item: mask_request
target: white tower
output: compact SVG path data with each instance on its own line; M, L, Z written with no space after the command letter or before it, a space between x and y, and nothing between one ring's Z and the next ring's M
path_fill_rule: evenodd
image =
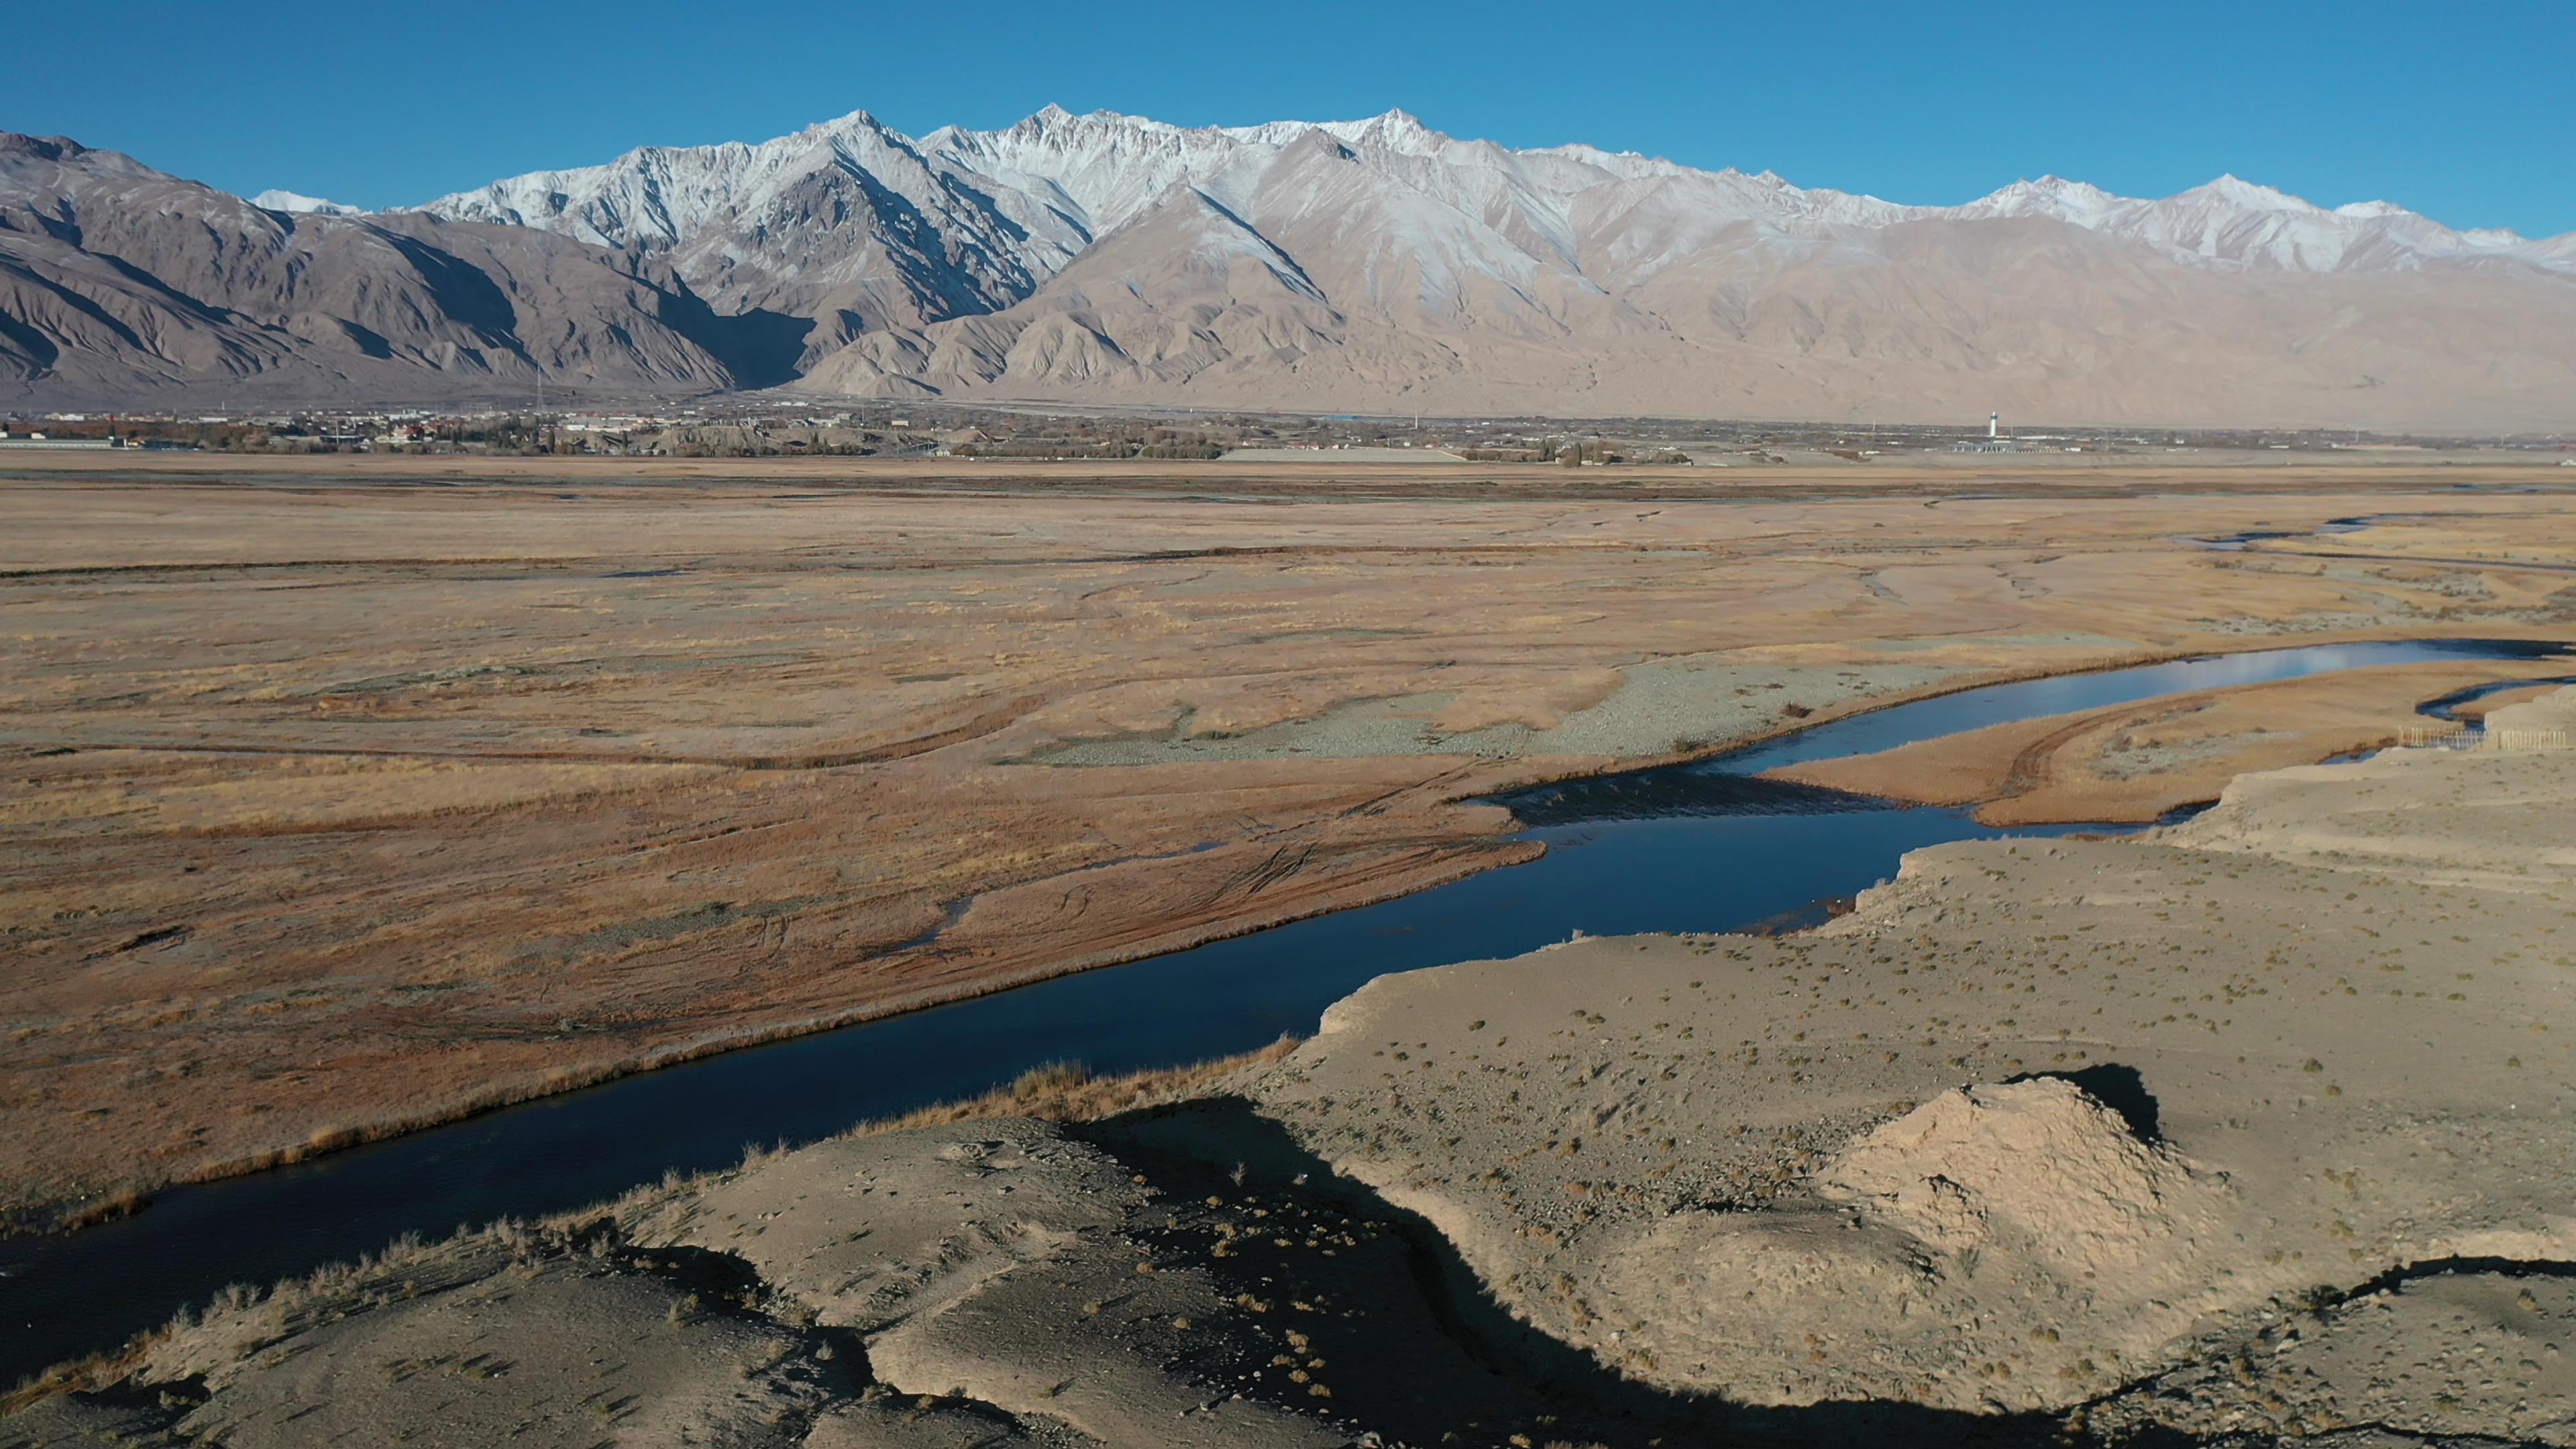
M1990 412L1988 440L1993 441L1999 439L1999 412Z

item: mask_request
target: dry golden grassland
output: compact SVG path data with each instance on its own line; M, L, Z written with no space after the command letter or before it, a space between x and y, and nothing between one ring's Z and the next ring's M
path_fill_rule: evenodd
M2138 658L2335 639L2468 634L2565 637L2576 620L2570 521L2555 497L2427 490L2531 478L2532 469L2148 469L1546 470L1290 466L236 460L177 457L157 476L78 457L0 476L0 1022L0 1208L34 1215L294 1156L687 1056L1186 945L1525 858L1490 789L1683 754L1913 694ZM2357 512L2438 515L2398 527L2220 555L2174 534L2307 526ZM2397 673L2346 701L2351 730L2305 725L2295 756L2397 715L2441 681Z

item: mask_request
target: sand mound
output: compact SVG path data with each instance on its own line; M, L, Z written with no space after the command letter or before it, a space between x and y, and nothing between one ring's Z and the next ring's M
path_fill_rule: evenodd
M1809 1404L1832 1399L1905 1397L1961 1409L2059 1408L2098 1392L2105 1362L2145 1354L2183 1325L2174 1310L2206 1272L2202 1247L2224 1214L2225 1192L2172 1150L2140 1141L2121 1116L2066 1080L2038 1079L1955 1089L1850 1141L1799 1191L1758 1212L1685 1212L1607 1244L1598 1309L1614 1322L1636 1321L1657 1375L1759 1404ZM1748 1305L1766 1321L1765 1333L1744 1333Z
M432 1446L722 1443L782 1447L797 1442L796 1425L831 1394L830 1366L806 1355L793 1331L722 1307L705 1290L623 1264L572 1259L533 1264L459 1289L390 1303L301 1328L276 1347L246 1333L215 1345L240 1355L218 1359L200 1381L208 1398L170 1425L175 1435L242 1447L383 1442L397 1426L409 1443Z
M968 1399L1036 1433L1050 1422L1095 1441L1125 1446L1255 1444L1287 1449L1333 1441L1310 1421L1247 1402L1212 1403L1205 1390L1170 1368L1192 1341L1188 1324L1210 1320L1223 1302L1201 1267L1181 1264L1157 1272L1156 1253L1130 1230L1152 1196L1118 1160L1042 1121L1001 1118L829 1142L756 1165L709 1191L682 1200L641 1234L740 1257L794 1316L863 1333L872 1371L901 1392Z
M1000 1119L946 1125L917 1132L828 1142L758 1164L673 1210L667 1232L674 1241L741 1256L779 1293L795 1296L821 1323L873 1333L935 1313L970 1297L1015 1268L1074 1252L1086 1238L1112 1232L1144 1198L1113 1161L1036 1120Z
M2048 1078L1954 1090L1874 1130L1848 1147L1817 1182L1822 1196L1862 1206L1865 1213L1946 1254L1977 1250L2001 1239L2065 1272L2135 1266L2170 1248L2179 1230L2206 1215L2209 1191L2177 1154L2138 1141L2123 1118L2068 1081Z

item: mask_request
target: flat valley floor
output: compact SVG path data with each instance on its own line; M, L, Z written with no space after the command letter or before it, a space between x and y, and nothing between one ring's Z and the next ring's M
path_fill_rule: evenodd
M1139 956L1394 894L1526 857L1505 811L1473 798L1507 786L1692 755L1877 704L1995 680L2212 651L2364 639L2576 635L2576 520L2557 469L2468 461L2224 466L1935 460L1828 469L1490 469L1469 465L659 463L652 460L235 459L0 461L0 1031L0 1208L31 1223L701 1053ZM2400 737L2421 701L2520 665L2401 666L2062 719L1823 779L1877 792L1989 802L2008 819L2148 819L2251 768L2298 764ZM2232 550L2193 541L2243 531L2275 535Z

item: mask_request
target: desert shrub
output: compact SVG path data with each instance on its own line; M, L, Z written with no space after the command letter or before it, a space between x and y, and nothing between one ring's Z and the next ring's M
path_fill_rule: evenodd
M1025 1103L1056 1094L1087 1083L1091 1077L1089 1070L1079 1062L1051 1062L1029 1069L1014 1081L1011 1091L1014 1100Z

